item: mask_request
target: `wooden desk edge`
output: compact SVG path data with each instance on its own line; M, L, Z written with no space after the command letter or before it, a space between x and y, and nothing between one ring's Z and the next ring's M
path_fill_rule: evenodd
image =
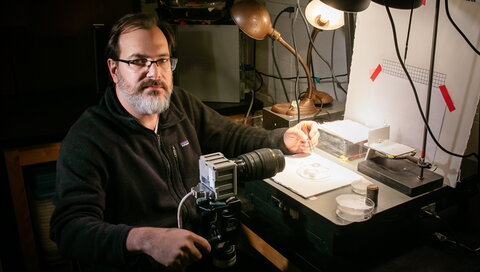
M271 246L245 225L241 223L241 227L248 241L247 242L256 250L267 259L275 266L281 271L292 272L300 272L301 270L296 267L296 266L289 262L289 260Z

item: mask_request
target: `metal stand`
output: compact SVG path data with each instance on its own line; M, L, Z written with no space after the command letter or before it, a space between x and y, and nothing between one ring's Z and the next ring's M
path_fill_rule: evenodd
M367 175L409 196L416 196L440 187L443 185L443 176L427 170L423 172L424 176L421 180L418 175L419 169L419 165L407 159L392 159L385 157L376 157L358 163L358 171Z

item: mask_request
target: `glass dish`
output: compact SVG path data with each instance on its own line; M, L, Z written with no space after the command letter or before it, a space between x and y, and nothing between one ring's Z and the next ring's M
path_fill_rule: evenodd
M362 178L363 179L357 180L351 183L352 190L356 193L362 195L366 195L367 187L368 185L373 184L373 183L367 180Z
M364 221L370 219L373 213L374 208L374 204L372 200L367 198L364 196L356 194L343 194L336 197L337 206L336 213L339 217L345 220L353 222L359 222Z

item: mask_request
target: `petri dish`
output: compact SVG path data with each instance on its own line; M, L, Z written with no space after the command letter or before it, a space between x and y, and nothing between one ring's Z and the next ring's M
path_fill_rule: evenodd
M361 195L355 194L343 194L336 197L337 206L336 213L339 217L347 221L356 222L366 221L372 217L373 212L374 208L374 204L372 200Z
M367 187L368 185L373 184L373 183L367 180L362 178L363 179L357 180L351 183L352 190L356 193L362 195L366 195Z

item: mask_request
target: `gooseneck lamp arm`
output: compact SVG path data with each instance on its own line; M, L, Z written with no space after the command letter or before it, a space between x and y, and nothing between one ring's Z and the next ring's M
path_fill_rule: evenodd
M307 93L307 97L308 99L312 99L312 79L311 75L310 70L302 57L297 53L295 49L291 46L282 38L280 33L276 30L272 28L272 32L269 35L270 38L274 40L279 42L281 44L294 55L296 55L300 63L305 71L307 79L307 88L308 92Z

